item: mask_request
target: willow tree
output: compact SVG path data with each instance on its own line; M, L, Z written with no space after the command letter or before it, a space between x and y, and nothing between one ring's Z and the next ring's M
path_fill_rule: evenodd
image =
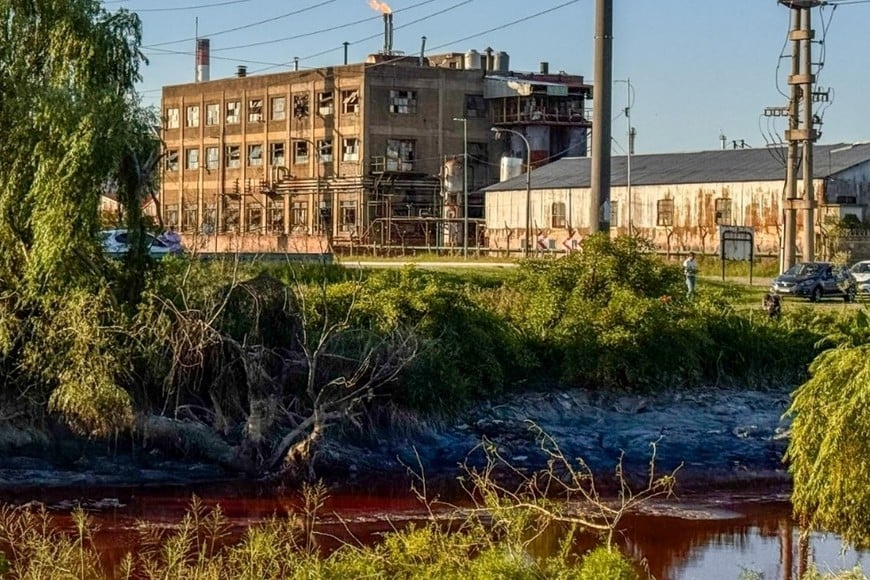
M34 292L77 285L94 272L93 257L97 249L94 236L99 226L100 193L110 177L117 172L131 137L131 108L136 106L130 95L139 76L141 27L137 16L127 11L106 12L96 0L0 0L0 197L0 276L6 283L23 282L16 290Z
M56 410L74 429L90 434L107 434L130 423L132 416L131 398L118 385L118 375L126 367L123 357L117 355L112 332L108 330L111 320L97 240L100 194L107 183L116 182L123 188L134 182L123 177L131 165L126 161L142 129L130 120L139 117L132 87L139 80L141 28L138 17L127 11L108 12L95 0L0 0L0 281L0 372L5 378L0 396L26 401L31 408Z
M792 436L787 454L793 479L792 503L797 516L805 527L825 530L841 534L845 540L855 545L870 547L870 418L870 344L868 340L868 316L862 311L857 315L851 339L821 354L810 367L811 378L796 391L790 411L793 416Z

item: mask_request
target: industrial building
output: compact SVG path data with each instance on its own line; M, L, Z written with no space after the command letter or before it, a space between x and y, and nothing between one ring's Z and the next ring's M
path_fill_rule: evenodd
M781 243L785 189L786 149L762 149L741 149L613 157L611 161L611 199L606 216L595 216L608 224L613 235L632 233L652 240L659 251L671 253L695 252L718 253L719 226L741 226L753 229L756 255L778 255ZM490 251L516 252L527 248L544 251L570 251L590 232L590 158L565 158L485 189L486 241ZM819 253L824 253L833 225L849 214L865 224L870 218L870 143L814 145L814 188L816 203L814 238ZM803 232L806 225L798 212L798 230ZM527 232L526 203L531 207ZM804 194L799 187L798 198Z
M392 14L384 14L384 50L361 63L256 75L239 66L235 77L208 80L208 40L198 40L198 81L164 88L162 98L164 156L159 207L164 224L176 226L189 247L207 251L302 252L345 251L393 251L399 248L442 249L483 244L483 202L479 190L498 181L501 154L524 158L527 140L534 164L541 165L567 155L585 155L589 122L585 111L591 89L580 76L549 72L546 62L534 73L511 72L508 54L491 50L431 55L408 56L392 49ZM503 133L511 139L497 139L493 125L521 134Z

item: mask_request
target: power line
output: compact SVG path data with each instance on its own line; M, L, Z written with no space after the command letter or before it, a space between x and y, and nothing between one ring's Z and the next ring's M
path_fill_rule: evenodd
M203 37L212 37L238 31L273 22L319 8L336 1L337 0L325 0L316 4L263 20L231 28L205 34L195 37L146 45L142 48L149 48L158 47L185 42L193 41Z
M254 0L224 0L226 1L191 6L156 8L151 8L129 9L133 12L166 12L185 11L219 7L244 3L250 2Z

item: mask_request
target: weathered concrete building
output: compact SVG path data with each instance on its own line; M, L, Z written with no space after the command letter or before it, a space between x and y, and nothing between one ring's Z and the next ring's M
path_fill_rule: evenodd
M698 251L707 253L719 251L718 226L744 226L754 228L756 253L774 255L779 253L785 185L785 151L776 149L742 149L667 154L633 155L630 160L630 183L627 157L612 157L611 201L609 216L611 232L618 234L634 233L653 240L657 248L666 252ZM589 232L590 200L590 158L565 158L532 171L530 195L531 216L530 248L567 251ZM819 250L825 247L832 223L850 214L866 224L870 217L870 144L815 145L814 188L818 208L813 225ZM523 175L485 188L487 243L491 250L521 250L526 242L526 222L527 176ZM806 227L803 217L798 211L798 231Z
M468 190L474 192L497 181L500 153L513 150L515 143L496 140L490 129L494 124L528 134L539 164L568 154L585 155L587 128L585 104L591 90L580 75L510 72L506 53L452 53L424 58L396 55L387 44L384 53L373 55L364 63L263 75L248 76L241 66L237 77L164 87L162 97L164 156L160 201L162 219L183 233L187 245L207 251L255 251L322 252L328 248L443 247L461 245L459 225L468 210L470 247L482 242L482 196L472 195L466 209L463 193L465 170Z

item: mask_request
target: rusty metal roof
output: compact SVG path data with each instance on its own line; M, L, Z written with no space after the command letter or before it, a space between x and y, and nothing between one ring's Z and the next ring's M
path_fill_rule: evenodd
M732 149L696 152L637 155L631 155L631 185L656 185L710 183L728 183L758 181L784 181L786 152L784 148ZM591 159L587 157L573 157L558 160L534 170L531 176L531 189L590 188ZM819 179L834 175L846 169L870 160L870 142L851 144L816 145L813 149L815 178ZM626 156L612 156L611 161L611 183L614 187L627 185ZM509 180L488 187L483 191L525 190L527 176L523 174Z

